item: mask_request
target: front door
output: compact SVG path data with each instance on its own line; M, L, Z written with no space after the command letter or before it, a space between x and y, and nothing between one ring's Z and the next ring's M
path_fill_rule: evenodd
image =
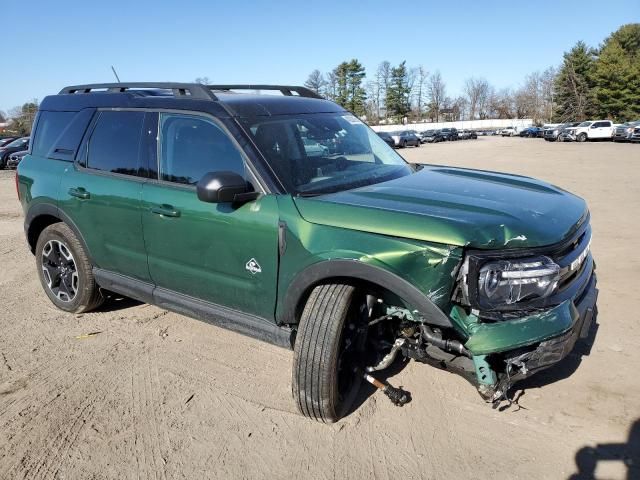
M277 282L278 256L278 212L276 196L264 195L257 200L238 206L227 203L212 204L200 201L197 197L195 185L206 173L214 171L231 171L241 174L257 188L251 180L242 151L219 122L207 116L173 113L161 113L159 121L159 143L158 180L146 183L143 188L142 200L144 236L151 278L158 287L270 319L274 316Z

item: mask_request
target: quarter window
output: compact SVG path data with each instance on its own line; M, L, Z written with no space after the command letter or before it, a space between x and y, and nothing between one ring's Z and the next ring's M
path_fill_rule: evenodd
M206 173L217 171L230 171L245 176L245 165L242 154L226 133L218 126L210 120L190 115L161 114L160 180L191 185L195 185Z
M33 156L46 156L60 136L76 114L76 112L68 112L40 111L32 149Z
M117 111L103 111L99 115L96 125L88 144L88 158L87 167L93 169L109 172L131 175L139 175L139 163L142 128L145 112Z

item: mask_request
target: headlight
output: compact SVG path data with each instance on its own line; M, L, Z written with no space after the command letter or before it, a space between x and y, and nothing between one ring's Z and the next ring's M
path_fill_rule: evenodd
M478 302L491 308L503 305L510 305L523 300L548 297L555 291L560 277L560 267L549 258L543 256L526 259L492 261L483 265L479 271L478 282Z
M559 133L559 129L558 131L557 129L552 132L557 135Z

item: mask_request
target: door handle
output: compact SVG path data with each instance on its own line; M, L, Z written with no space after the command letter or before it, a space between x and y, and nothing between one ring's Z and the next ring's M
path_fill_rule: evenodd
M151 207L150 211L155 214L168 217L180 217L180 211L175 209L171 205L163 204L164 205Z
M90 193L85 190L84 188L80 187L76 188L71 188L68 190L68 194L74 197L81 199L89 199L90 197Z

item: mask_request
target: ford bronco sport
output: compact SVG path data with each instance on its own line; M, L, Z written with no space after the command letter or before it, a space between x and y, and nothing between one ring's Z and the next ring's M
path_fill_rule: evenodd
M589 331L595 314L597 296L588 208L582 199L549 184L526 177L460 168L409 164L352 113L302 87L142 83L73 86L45 98L38 114L29 153L19 165L15 182L25 215L25 231L45 293L58 308L72 313L94 310L113 292L213 323L294 350L292 392L301 414L327 423L345 415L363 378L381 388L398 405L409 400L405 392L373 377L398 359L413 359L459 373L473 383L487 402L499 402L514 382L562 360Z

